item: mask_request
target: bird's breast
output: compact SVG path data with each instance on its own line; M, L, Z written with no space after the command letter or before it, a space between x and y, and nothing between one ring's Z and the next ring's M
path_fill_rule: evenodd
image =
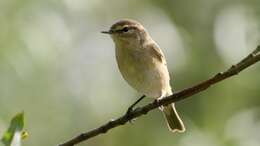
M116 56L119 69L121 73L124 78L129 84L135 88L137 86L143 82L142 80L144 80L144 75L145 67L147 66L144 66L143 59L141 56L140 52L133 52L125 50L121 51L117 51Z
M123 77L128 83L128 84L141 93L152 97L158 97L160 96L163 89L169 86L169 77L167 69L167 67L163 64L157 61L146 53L147 52L142 51L142 49L135 50L131 50L126 48L117 48L116 51L116 57L119 69Z

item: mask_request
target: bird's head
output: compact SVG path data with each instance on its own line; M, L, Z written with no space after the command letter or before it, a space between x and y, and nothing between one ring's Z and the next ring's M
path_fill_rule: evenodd
M124 19L118 21L111 26L109 31L103 31L101 32L107 34L111 35L112 38L116 44L120 43L129 44L136 44L140 43L144 40L147 35L145 28L138 22L133 20L128 19Z

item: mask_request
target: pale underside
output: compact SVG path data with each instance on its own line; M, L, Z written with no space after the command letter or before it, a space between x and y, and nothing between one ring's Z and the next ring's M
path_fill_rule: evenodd
M169 82L170 79L165 59L161 51L155 43L150 43L145 46L141 46L141 48L129 48L128 45L124 46L116 47L116 57L119 69L123 77L128 83L132 87L142 94L147 95L145 96L156 98L165 96L171 94L171 88Z

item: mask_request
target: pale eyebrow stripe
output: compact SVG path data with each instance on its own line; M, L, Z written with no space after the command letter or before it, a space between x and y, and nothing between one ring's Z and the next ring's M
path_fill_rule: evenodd
M114 30L112 31L117 32L119 33L124 31L122 30L126 27L129 29L136 29L136 27L134 26L125 25L123 26L119 26Z
M129 29L135 29L137 27L133 26L125 25L124 26L120 26L120 28L116 28L116 31L121 30L122 30L126 27Z

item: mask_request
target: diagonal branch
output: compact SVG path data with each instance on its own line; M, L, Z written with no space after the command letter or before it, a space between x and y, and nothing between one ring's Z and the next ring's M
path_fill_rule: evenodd
M126 114L114 120L111 120L101 126L86 132L84 132L73 138L64 143L59 145L60 146L73 146L79 143L106 132L111 129L125 124L129 121L133 120L133 119L146 114L150 111L157 108L162 105L166 105L175 102L180 101L192 96L193 95L205 90L210 87L210 86L215 84L232 76L236 75L245 69L259 61L260 61L260 46L258 46L254 51L238 63L235 65L233 65L228 69L224 72L217 73L216 75L205 81L199 83L191 87L185 89L181 91L177 92L172 95L155 102L155 101L144 106L136 108L136 109L132 111L128 114Z

